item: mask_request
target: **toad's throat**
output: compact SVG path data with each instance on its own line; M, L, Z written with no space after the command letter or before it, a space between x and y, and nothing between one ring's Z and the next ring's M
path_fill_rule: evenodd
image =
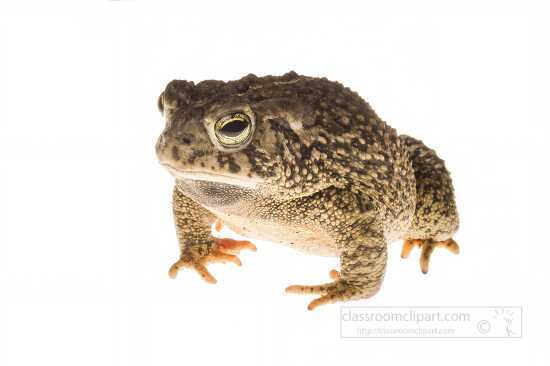
M241 207L243 203L248 202L253 199L255 191L253 189L241 186L213 181L205 180L177 178L177 186L183 193L199 203L207 207L220 209L234 207L234 208Z
M261 180L249 177L244 178L227 174L219 174L206 170L180 170L175 168L168 164L163 164L176 179L177 186L183 193L197 202L208 208L220 209L224 208L224 211L241 208L245 202L250 202L259 191Z

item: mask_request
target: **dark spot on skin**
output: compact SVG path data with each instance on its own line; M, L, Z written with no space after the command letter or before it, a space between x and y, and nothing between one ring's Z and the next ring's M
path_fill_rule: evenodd
M235 87L235 91L238 93L246 93L244 92L248 91L249 87L248 83L245 81L240 81L236 83L234 87Z
M302 145L300 148L300 152L302 156L302 159L307 160L309 160L311 156L311 149L306 147L307 146Z
M206 167L205 166L204 162L200 162L200 166L202 167Z
M241 169L239 165L232 161L229 161L229 171L232 173L238 173Z
M171 151L172 153L172 157L175 161L179 161L180 160L180 156L178 147L177 146L173 146Z
M191 165L192 164L195 162L196 158L199 158L205 155L205 152L200 150L192 149L192 150L189 156L188 161Z

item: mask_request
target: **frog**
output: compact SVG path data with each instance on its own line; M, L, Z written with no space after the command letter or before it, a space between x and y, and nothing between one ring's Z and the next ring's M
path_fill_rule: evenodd
M288 246L306 254L339 258L339 269L329 271L330 281L315 285L292 285L285 288L287 293L316 295L307 308L312 310L322 305L370 298L378 292L382 284L387 264L389 243L403 239L402 257L406 259L414 248L419 247L421 272L427 273L431 256L435 248L442 247L454 253L459 253L459 247L452 237L460 227L452 180L443 160L420 140L399 133L376 114L373 108L356 92L338 82L322 77L304 76L293 71L280 75L257 76L252 73L232 81L212 80L199 81L175 80L168 83L158 98L158 107L166 123L155 145L158 161L175 180L172 196L172 209L180 252L179 258L168 270L173 279L182 268L195 270L208 284L218 282L206 266L215 262L241 264L238 254L243 250L255 250L254 240L263 240ZM215 237L212 228L219 230L223 225L248 240Z

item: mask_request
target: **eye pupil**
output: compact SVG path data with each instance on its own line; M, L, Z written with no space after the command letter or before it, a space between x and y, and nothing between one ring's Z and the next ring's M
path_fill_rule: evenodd
M242 133L248 126L248 122L244 120L240 119L235 119L233 120L228 122L221 128L220 132L226 136L229 137L235 137Z

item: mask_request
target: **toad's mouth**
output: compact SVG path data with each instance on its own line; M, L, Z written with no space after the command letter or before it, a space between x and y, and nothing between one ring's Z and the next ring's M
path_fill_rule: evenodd
M212 171L192 170L179 170L165 163L163 165L176 179L190 181L188 180L197 181L201 181L213 183L221 183L219 184L234 186L251 189L256 189L258 185L262 182L260 179L249 178L213 173Z

